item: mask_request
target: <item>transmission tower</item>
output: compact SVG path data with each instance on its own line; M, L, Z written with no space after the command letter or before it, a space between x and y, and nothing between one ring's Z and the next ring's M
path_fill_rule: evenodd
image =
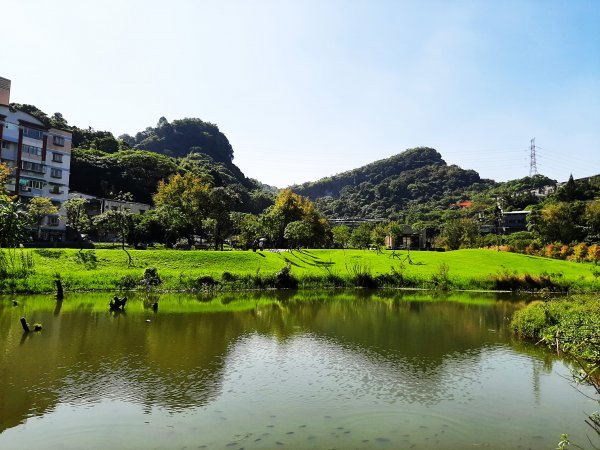
M537 169L536 156L536 152L535 137L531 139L530 144L530 167L529 176L537 175L538 174Z

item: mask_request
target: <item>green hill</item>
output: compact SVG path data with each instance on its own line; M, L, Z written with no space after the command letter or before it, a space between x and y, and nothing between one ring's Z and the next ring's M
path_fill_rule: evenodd
M482 191L495 185L494 181L481 179L478 173L472 170L465 170L455 165L447 165L438 152L431 148L421 147L407 150L389 158L377 161L359 168L319 180L291 187L294 191L316 201L320 210L329 217L334 218L355 217L360 218L398 218L405 211L415 206L427 204L432 208L441 207L447 208L449 204L457 201L464 197L466 191Z

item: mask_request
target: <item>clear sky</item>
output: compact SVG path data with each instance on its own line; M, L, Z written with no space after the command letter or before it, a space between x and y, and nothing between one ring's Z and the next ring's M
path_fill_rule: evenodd
M2 5L0 76L12 79L11 101L36 105L49 114L59 110L72 125L132 134L156 123L162 115L169 120L192 116L217 124L233 145L236 164L249 176L279 187L317 179L399 153L408 147L427 146L436 148L447 162L478 171L482 176L502 181L529 175L529 139L536 137L538 172L562 181L572 173L576 178L600 173L600 0L403 1L399 0L167 0L13 0Z

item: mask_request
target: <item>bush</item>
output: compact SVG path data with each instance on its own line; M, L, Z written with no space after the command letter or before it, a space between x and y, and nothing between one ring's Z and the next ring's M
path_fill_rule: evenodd
M436 289L445 291L449 290L452 284L449 277L449 266L445 263L441 263L438 268L438 271L432 275L432 281Z
M138 278L132 275L126 275L122 277L121 278L117 284L117 287L121 290L132 290L138 287L139 282Z
M538 301L531 303L524 308L515 312L512 319L511 324L512 329L523 336L534 338L539 338L541 332L547 324L546 311L544 302Z
M221 278L223 282L230 282L235 281L236 277L232 274L231 273L226 271L225 273L224 271L221 277Z
M162 281L158 273L157 268L153 267L149 268L146 268L144 272L141 280L141 284L147 287L154 286L158 286L162 284Z
M275 274L275 280L274 287L277 289L294 289L298 287L298 280L291 275L291 266L288 264Z
M581 297L555 300L544 303L540 302L534 302L513 315L511 326L518 333L530 339L540 340L553 347L557 347L565 352L596 363L600 362L600 315L600 306L596 298Z
M351 280L353 286L357 287L370 288L374 288L378 287L377 283L368 267L358 264L351 268L352 275Z
M597 264L600 262L600 245L596 244L590 246L588 250L588 254L587 258L588 260Z

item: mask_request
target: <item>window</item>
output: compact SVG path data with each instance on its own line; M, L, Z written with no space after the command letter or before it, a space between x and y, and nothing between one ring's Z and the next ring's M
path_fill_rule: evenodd
M24 170L36 172L41 173L46 173L46 166L42 164L30 162L28 161L22 161L21 164L21 168Z
M57 146L64 146L65 141L64 137L60 136L53 135L53 144Z
M29 154L33 156L41 156L42 154L42 148L24 144L22 146L22 152L25 153Z
M62 178L62 170L53 168L51 170L51 177L54 178Z
M39 180L23 179L23 178L20 180L21 190L27 192L31 192L32 189L36 189L40 190L43 189L44 183L44 182Z
M30 138L41 140L43 139L43 131L25 127L24 129L23 127L23 135Z
M50 186L49 193L51 194L60 195L64 193L65 192L61 190L61 185L54 184L50 184Z
M7 149L11 148L10 147L10 143L6 141L2 141L2 148Z
M53 156L52 160L53 162L57 162L62 163L63 161L63 155L59 153L53 152Z
M55 215L51 215L47 216L47 222L48 226L58 226L59 224L59 216Z

